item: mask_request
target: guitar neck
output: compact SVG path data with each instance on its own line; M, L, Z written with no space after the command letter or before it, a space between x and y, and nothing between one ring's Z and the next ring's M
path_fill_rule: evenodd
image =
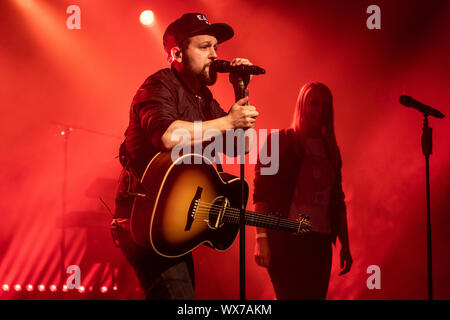
M245 210L245 224L247 225L266 228L271 229L281 230L293 232L297 232L299 228L299 222L270 215L263 214ZM238 224L240 223L240 210L233 208L227 208L226 212L224 216L224 222Z

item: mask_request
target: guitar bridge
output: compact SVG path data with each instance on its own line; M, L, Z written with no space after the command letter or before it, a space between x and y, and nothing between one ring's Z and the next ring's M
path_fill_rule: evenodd
M191 202L188 212L187 221L185 229L185 231L191 230L190 229L195 218L196 213L199 205L199 203L203 189L200 187L198 187L195 195L192 201Z

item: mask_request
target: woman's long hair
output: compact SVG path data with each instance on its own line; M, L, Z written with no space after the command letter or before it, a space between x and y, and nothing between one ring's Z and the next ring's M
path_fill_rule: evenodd
M304 124L305 120L304 116L305 112L304 111L308 95L310 94L312 90L318 90L321 94L327 96L328 102L324 117L324 124L322 130L322 135L331 161L335 168L339 170L342 166L340 151L336 139L334 126L333 103L332 93L327 86L319 82L308 82L300 90L295 109L291 127L293 128L295 133L301 133L301 128Z

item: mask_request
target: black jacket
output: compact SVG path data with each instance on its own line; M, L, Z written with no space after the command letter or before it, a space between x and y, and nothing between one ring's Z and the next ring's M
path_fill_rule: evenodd
M198 120L205 121L214 119L225 116L227 114L213 97L211 92L207 87L203 87L199 95L194 94L185 86L175 70L166 68L168 69L163 69L147 78L138 90L133 99L130 110L129 125L125 133L125 151L132 167L141 175L146 166L153 156L161 150L160 144L162 136L172 122L176 120L193 121Z
M277 174L273 175L261 175L261 168L265 167L258 161L255 167L253 202L265 202L269 204L270 211L286 218L288 217L290 207L296 187L297 179L301 166L304 150L301 151L299 156L294 150L293 131L292 129L279 130L279 170ZM346 213L345 195L342 189L342 182L341 165L335 168L336 174L336 178L330 194L329 211L333 240L334 242L338 233L340 220L339 215L342 210ZM267 137L266 147L269 153L271 149L271 135Z
M166 68L159 71L147 78L137 91L132 101L129 116L129 125L125 133L125 140L120 149L120 160L124 168L120 179L115 201L116 205L115 217L126 218L130 217L134 198L129 196L129 192L134 190L138 179L141 177L148 163L161 149L161 137L174 120L192 121L198 120L205 121L222 117L227 114L213 97L208 87L203 87L199 95L194 94L185 86L175 70Z

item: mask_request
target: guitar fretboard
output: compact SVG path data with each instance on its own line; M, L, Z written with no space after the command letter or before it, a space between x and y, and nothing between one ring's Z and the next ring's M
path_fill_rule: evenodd
M249 211L245 210L245 224L247 225L287 231L293 232L297 232L299 228L299 222L271 215L267 215ZM240 222L240 210L232 208L227 208L226 212L224 216L224 222L239 224Z

